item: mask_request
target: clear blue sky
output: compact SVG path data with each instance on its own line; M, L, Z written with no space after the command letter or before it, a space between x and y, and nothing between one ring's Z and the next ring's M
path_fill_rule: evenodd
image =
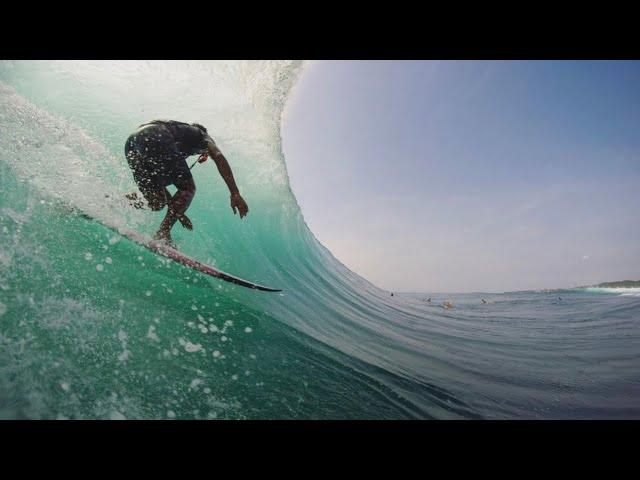
M482 62L321 61L308 64L288 103L283 122L284 147L291 184L309 227L343 264L380 286L395 291L492 291L571 286L620 279L640 279L640 62Z

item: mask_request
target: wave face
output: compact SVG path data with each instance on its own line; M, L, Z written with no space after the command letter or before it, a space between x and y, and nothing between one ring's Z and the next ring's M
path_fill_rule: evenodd
M494 296L501 309L487 313L467 297L455 298L456 308L448 311L410 295L391 296L345 268L317 241L307 227L289 185L280 139L280 120L287 96L303 66L300 62L105 62L3 61L0 68L0 418L514 418L638 416L637 397L604 395L614 387L629 392L631 373L638 379L638 365L629 358L639 339L631 308L605 303L594 310L581 299L554 336L548 333L562 317L553 309L532 315L530 299ZM183 252L242 278L283 289L283 294L263 294L205 277L166 261L76 212L84 212L115 228L129 228L151 235L161 219L160 214L126 209L121 196L136 189L123 156L124 140L138 125L156 117L203 123L229 159L251 213L242 221L231 213L226 186L211 163L193 168L198 191L189 213L196 228L191 233L175 228L174 238ZM604 348L597 341L612 314L621 335ZM617 366L599 382L588 376L603 371L604 356ZM574 360L566 360L567 345L575 342ZM538 301L544 294L527 294Z

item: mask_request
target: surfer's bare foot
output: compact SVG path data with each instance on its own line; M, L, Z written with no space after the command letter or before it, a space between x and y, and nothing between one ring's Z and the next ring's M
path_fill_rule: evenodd
M144 201L138 197L137 193L135 192L131 192L133 193L125 194L125 197L129 200L130 200L129 204L135 208L138 209L144 209Z
M166 247L168 247L174 250L178 250L177 245L170 239L156 239L157 244Z
M169 233L162 230L158 230L154 236L153 238L158 241L174 249L177 249L177 247Z
M189 230L193 230L193 225L189 218L186 215L182 214L181 215L177 215L177 217L179 221L183 227Z

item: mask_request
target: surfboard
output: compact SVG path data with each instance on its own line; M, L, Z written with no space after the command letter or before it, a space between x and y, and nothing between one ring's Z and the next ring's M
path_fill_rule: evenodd
M114 228L84 213L80 213L81 216L89 220L95 221L133 242L144 247L153 252L169 259L173 261L209 276L251 289L270 292L281 292L282 290L269 287L254 283L229 274L201 262L185 255L161 242L148 239L136 232L132 231L125 231Z

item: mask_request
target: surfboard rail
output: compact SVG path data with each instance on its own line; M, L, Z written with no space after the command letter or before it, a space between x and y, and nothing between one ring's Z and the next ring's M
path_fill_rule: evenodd
M269 287L248 281L224 272L185 255L174 249L162 242L152 240L148 240L136 232L130 231L124 231L120 229L112 227L105 223L84 213L80 213L82 217L97 222L133 242L144 247L153 252L184 266L188 267L207 275L241 286L252 289L269 292L281 292L282 290Z

